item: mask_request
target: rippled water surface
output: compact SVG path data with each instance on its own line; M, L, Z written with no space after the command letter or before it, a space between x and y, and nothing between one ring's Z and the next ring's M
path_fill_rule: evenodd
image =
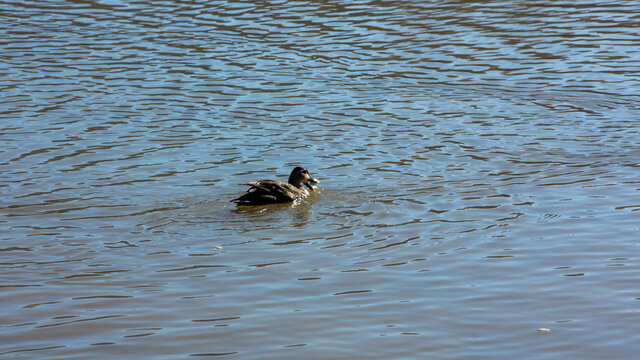
M119 2L115 1L4 1L0 10L0 288L0 355L11 358L70 359L137 357L143 359L204 357L238 359L631 359L640 354L640 102L640 7L636 1L356 1ZM300 203L237 209L229 200L247 190L246 181L264 178L284 179L295 164L305 164L321 181L319 190Z

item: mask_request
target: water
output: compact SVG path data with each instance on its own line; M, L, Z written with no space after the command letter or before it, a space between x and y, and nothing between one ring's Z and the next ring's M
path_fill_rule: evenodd
M639 161L638 5L633 1L603 2L589 0L510 2L242 2L4 2L1 9L0 132L0 267L1 271L0 356L49 359L95 358L354 359L465 359L634 358L640 350ZM240 183L263 178L285 179L294 165L306 165L322 187L303 203L237 209L228 201L247 189Z

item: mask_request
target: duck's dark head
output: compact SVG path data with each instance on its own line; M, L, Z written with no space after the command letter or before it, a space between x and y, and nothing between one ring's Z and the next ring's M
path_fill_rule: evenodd
M292 171L289 178L289 183L299 188L303 184L308 187L311 191L315 190L311 182L316 183L320 181L311 177L309 172L306 168L301 166L296 166Z

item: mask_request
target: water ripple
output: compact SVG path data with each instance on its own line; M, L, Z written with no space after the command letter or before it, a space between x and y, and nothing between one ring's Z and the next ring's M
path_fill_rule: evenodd
M66 357L122 353L144 357L211 356L253 358L331 357L340 358L449 358L538 356L629 358L639 347L623 334L639 330L628 319L639 296L631 291L639 266L633 256L638 229L638 150L637 5L633 2L562 2L541 0L524 3L286 1L240 2L6 2L0 15L2 95L0 107L0 232L5 304L2 354ZM304 164L322 181L319 190L302 203L237 209L227 201L247 189L242 183L259 178L285 179L293 165ZM588 324L609 324L594 332Z

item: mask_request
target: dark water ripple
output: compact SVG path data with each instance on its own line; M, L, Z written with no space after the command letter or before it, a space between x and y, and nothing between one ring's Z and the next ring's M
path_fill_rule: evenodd
M637 354L638 260L636 256L639 198L638 5L632 1L602 2L586 1L481 2L436 2L211 2L4 2L0 14L0 194L0 265L3 300L0 355L40 358L144 357L416 359L527 358L629 358ZM322 181L320 190L302 204L237 209L227 202L246 188L237 184L263 177L285 178L293 164L304 164Z

